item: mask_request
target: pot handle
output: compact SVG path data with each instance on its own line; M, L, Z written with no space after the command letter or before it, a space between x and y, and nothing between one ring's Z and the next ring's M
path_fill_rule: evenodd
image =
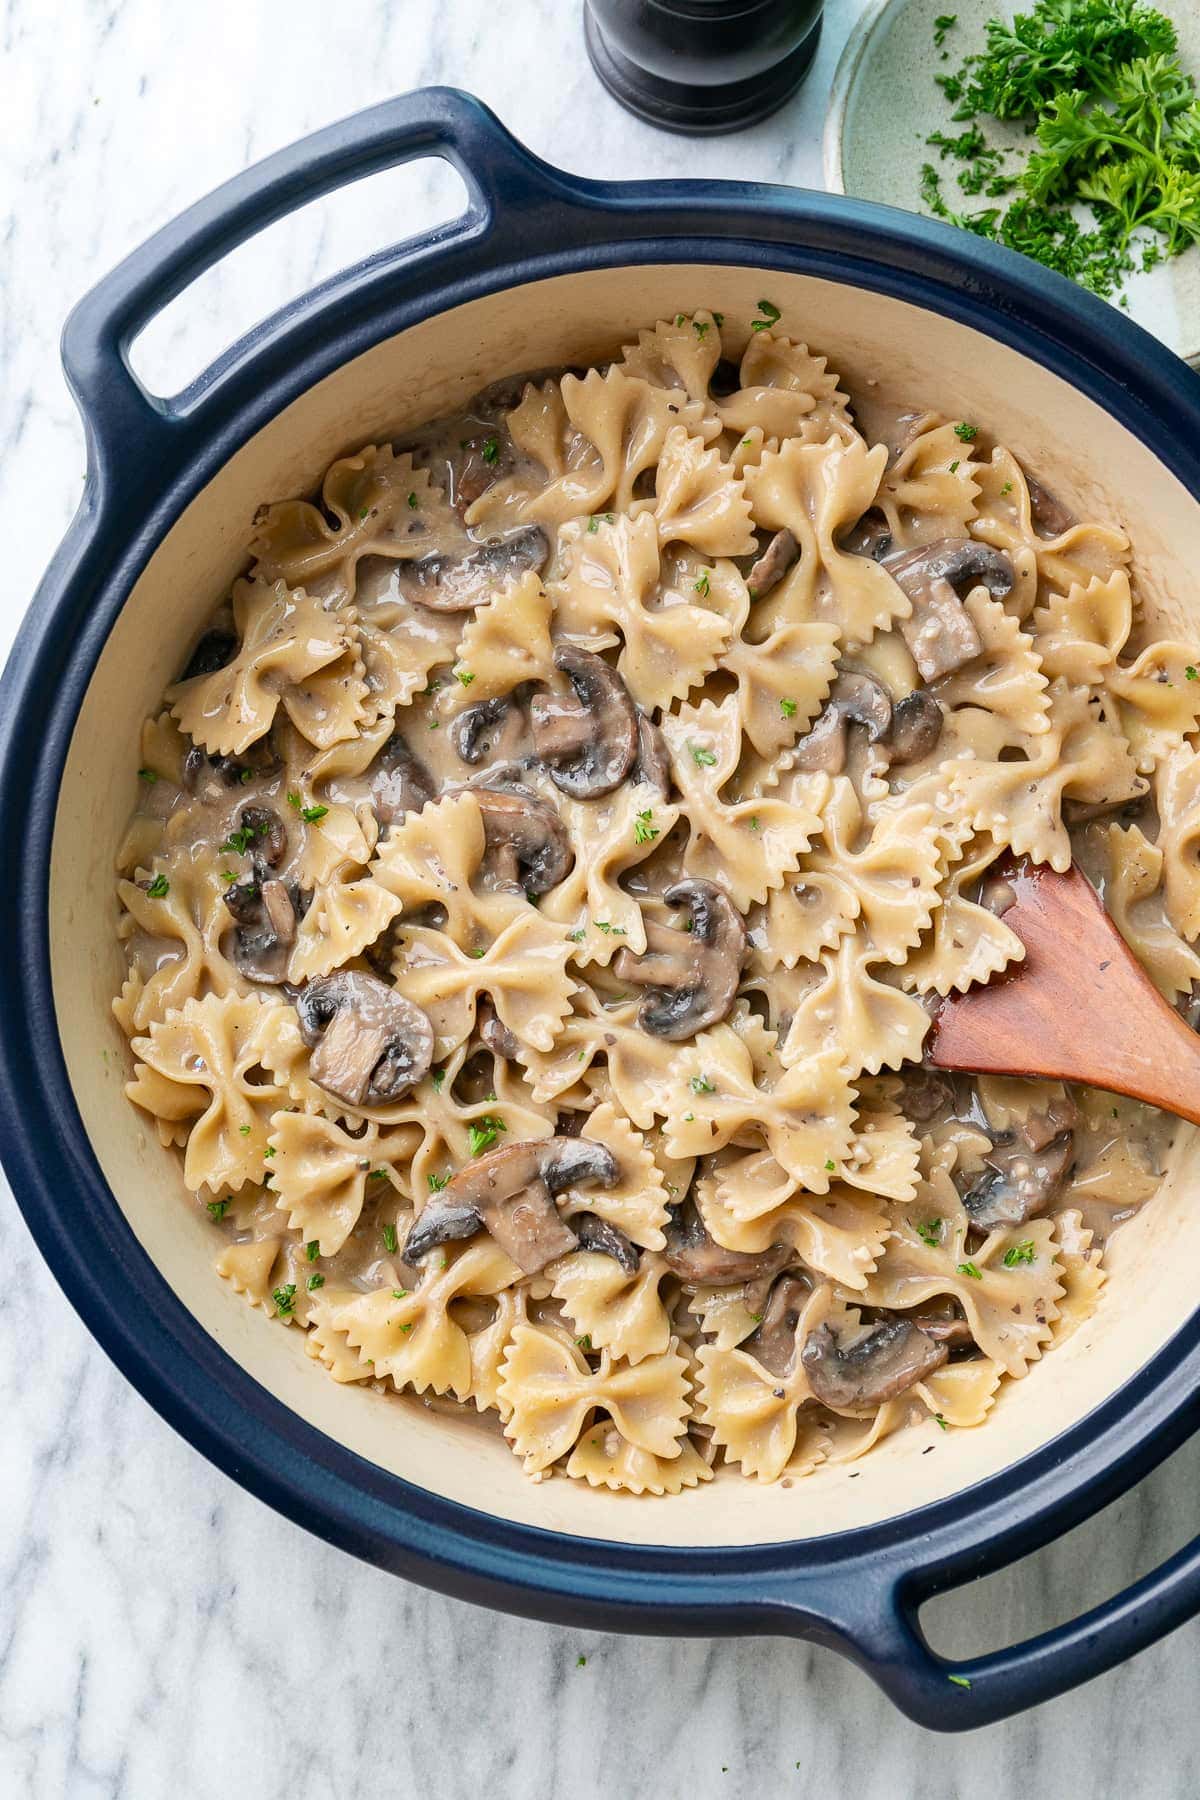
M815 1599L807 1608L802 1589L788 1606L789 1627L801 1636L812 1635L812 1622L833 1623L835 1638L820 1630L814 1634L847 1654L875 1680L902 1711L924 1727L944 1731L972 1730L1024 1711L1092 1679L1133 1656L1192 1618L1200 1608L1200 1540L1198 1536L1149 1574L1077 1618L1017 1644L963 1662L943 1658L931 1648L918 1622L921 1603L1001 1565L994 1557L983 1566L959 1566L948 1580L944 1571L907 1571L889 1581L874 1569L844 1569L832 1608Z
M408 263L508 233L519 215L567 194L569 183L519 144L481 102L453 88L431 88L405 94L332 124L253 165L197 202L134 251L76 305L65 326L62 342L63 367L85 424L91 473L102 489L143 475L161 479L185 453L209 401L252 355L269 384L272 359L302 312L307 331L318 329L329 309L356 291L385 281L398 254ZM469 194L464 214L339 274L259 324L174 398L165 399L149 393L129 366L129 346L148 322L197 277L245 240L307 202L367 175L423 156L440 156L460 172Z

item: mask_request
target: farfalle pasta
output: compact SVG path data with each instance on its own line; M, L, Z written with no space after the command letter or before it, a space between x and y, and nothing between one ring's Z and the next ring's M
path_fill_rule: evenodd
M1154 637L1122 530L1072 513L979 421L930 413L915 395L858 394L764 301L752 322L691 310L648 325L599 367L497 383L457 417L337 459L313 495L265 498L246 545L246 562L140 738L139 803L116 859L125 977L113 1009L130 1042L129 1098L154 1125L213 1232L215 1273L268 1321L298 1328L314 1369L398 1409L418 1404L486 1420L528 1471L632 1496L672 1496L717 1478L771 1481L858 1459L896 1431L979 1429L1005 1391L1104 1306L1107 1239L1157 1187L1167 1129L1143 1106L1056 1083L947 1077L921 1060L939 1000L1018 966L1025 949L1004 919L1008 858L1081 865L1161 993L1192 1019L1200 986L1200 677L1188 645Z

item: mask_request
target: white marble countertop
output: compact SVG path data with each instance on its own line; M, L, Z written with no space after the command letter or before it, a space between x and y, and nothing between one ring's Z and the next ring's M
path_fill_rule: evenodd
M360 1565L268 1512L176 1438L112 1368L58 1292L6 1192L0 1198L0 1411L6 1422L0 1489L0 1794L16 1800L104 1800L287 1792L295 1800L423 1794L519 1796L862 1796L864 1800L1052 1794L1192 1797L1200 1790L1199 1623L1099 1681L1022 1719L953 1740L929 1736L896 1715L860 1673L826 1652L790 1642L634 1640L511 1620L427 1593ZM608 177L715 175L817 183L821 120L831 72L860 0L830 0L821 56L800 99L775 119L736 138L692 142L659 134L625 116L595 83L582 52L578 0L340 0L219 0L178 8L151 0L7 0L0 82L0 532L7 572L0 594L0 657L74 508L83 476L83 438L58 367L57 338L67 306L146 234L230 173L312 128L408 87L444 81L476 91L536 151L572 169ZM276 229L199 285L147 339L141 366L168 393L261 313L376 244L426 223L450 191L423 166L343 194ZM938 1604L927 1621L939 1648L966 1653L1022 1638L1107 1595L1169 1553L1194 1530L1200 1444L1185 1450L1097 1522L1015 1569Z

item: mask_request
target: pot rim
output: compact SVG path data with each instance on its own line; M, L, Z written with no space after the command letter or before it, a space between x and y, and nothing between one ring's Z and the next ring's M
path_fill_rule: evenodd
M832 1536L747 1546L642 1545L578 1537L520 1524L442 1498L368 1463L292 1413L208 1336L148 1259L104 1180L73 1101L53 1008L48 920L50 850L60 781L78 710L109 632L139 573L188 504L239 447L304 390L375 344L467 300L570 272L640 263L723 263L818 276L914 303L984 331L1062 376L1125 424L1200 500L1200 381L1121 314L1030 262L936 223L838 197L730 183L602 184L569 179L528 157L476 103L434 94L404 97L426 118L435 99L462 140L474 132L509 159L485 190L487 220L468 210L467 227L446 246L422 240L348 273L256 330L172 409L166 436L118 467L104 408L127 409L129 392L112 393L113 368L66 351L88 433L89 477L82 504L23 624L1 685L0 786L22 862L0 891L0 937L13 946L10 999L0 1015L0 1149L22 1212L57 1281L104 1350L158 1412L223 1471L285 1515L362 1558L461 1597L557 1621L653 1632L789 1631L822 1639L863 1662L905 1708L931 1725L979 1724L1015 1709L1011 1690L950 1721L912 1674L886 1665L920 1653L937 1670L912 1617L923 1598L1034 1549L1122 1493L1200 1425L1200 1319L1196 1314L1121 1389L1053 1441L995 1475L914 1512ZM190 214L118 270L163 251ZM1045 1698L1081 1677L1043 1677ZM468 154L453 138L437 154ZM252 170L201 208L257 176ZM31 778L28 743L41 745Z

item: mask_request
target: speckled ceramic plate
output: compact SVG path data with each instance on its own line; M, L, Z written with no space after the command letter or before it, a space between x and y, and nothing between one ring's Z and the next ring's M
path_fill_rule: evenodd
M871 0L847 42L835 75L825 127L824 176L829 191L875 200L916 212L927 212L920 195L922 165L938 158L925 144L929 132L963 130L951 121L952 108L934 79L937 74L958 67L964 56L983 48L987 18L1030 9L1027 0ZM1200 366L1200 249L1194 249L1148 273L1132 276L1125 289L1129 313L1194 366ZM1195 0L1170 0L1162 7L1175 18L1183 64L1200 77L1200 7ZM943 193L951 207L975 208L987 203L960 195L953 161L940 164ZM1029 143L1021 126L991 126L988 134L996 142L1015 146ZM954 11L957 21L940 52L934 42L937 16Z

